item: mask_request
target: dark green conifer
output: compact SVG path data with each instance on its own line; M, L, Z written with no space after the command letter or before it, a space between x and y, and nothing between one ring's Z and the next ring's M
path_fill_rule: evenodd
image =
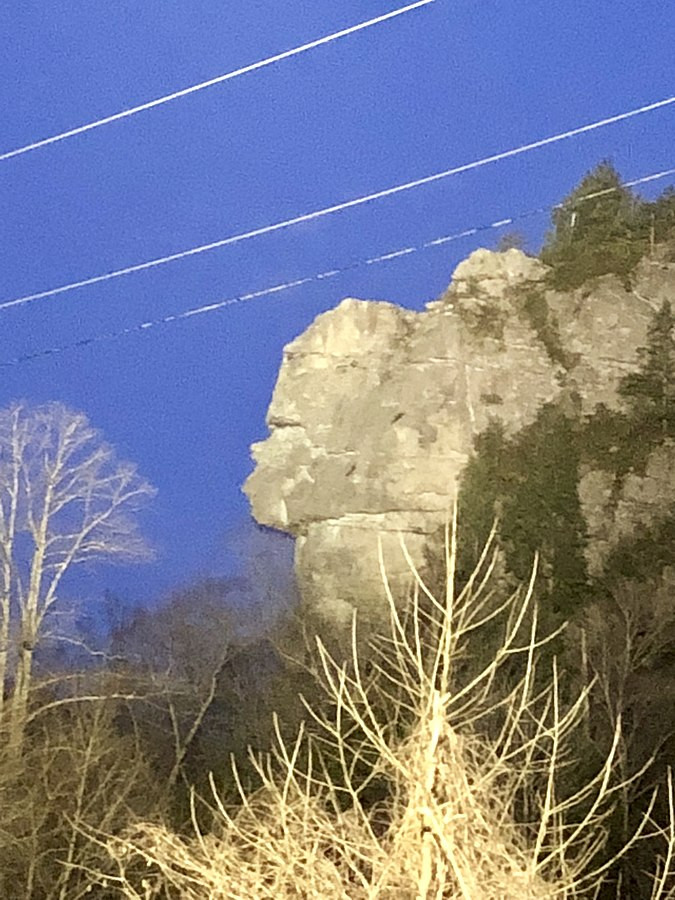
M639 369L623 378L618 391L630 408L631 417L640 425L644 434L661 440L666 437L675 437L675 321L670 301L664 301L659 311L655 313L648 330L647 345L638 349L640 364Z
M591 278L610 273L617 273L628 286L631 272L648 247L648 231L640 200L627 188L623 186L619 174L610 162L604 161L584 177L553 214L553 230L548 236L541 253L542 260L553 268L552 279L554 287L564 290L577 288Z

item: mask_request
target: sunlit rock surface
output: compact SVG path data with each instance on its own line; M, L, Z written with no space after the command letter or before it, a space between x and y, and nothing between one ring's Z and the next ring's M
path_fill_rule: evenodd
M400 594L410 575L400 544L402 538L413 561L419 565L427 538L446 518L475 436L496 416L513 432L530 423L543 403L565 396L589 413L599 401L615 406L617 382L637 361L636 349L645 343L649 317L675 283L674 264L642 261L630 293L612 275L567 295L544 289L545 265L515 249L501 253L478 249L458 265L447 292L418 313L384 302L347 299L319 317L286 348L268 415L269 438L251 447L255 468L244 487L257 522L296 535L296 572L304 599L334 621L349 621L355 605L366 618L380 615L385 608L378 538L393 592ZM598 511L594 528L609 545L629 525L617 524L610 529ZM583 497L597 511L603 486L589 479ZM626 491L653 490L626 484Z

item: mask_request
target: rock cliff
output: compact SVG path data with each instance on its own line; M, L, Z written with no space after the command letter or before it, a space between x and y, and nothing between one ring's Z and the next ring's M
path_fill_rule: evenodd
M396 592L410 574L399 544L399 534L418 564L429 537L445 520L475 437L496 416L511 433L530 423L543 403L559 399L591 412L598 402L616 406L618 380L637 365L637 348L644 345L651 312L674 293L675 265L664 258L641 261L629 291L613 276L605 276L570 294L547 290L543 263L514 249L501 253L480 249L458 265L446 293L418 313L387 303L348 298L317 318L307 330L287 346L267 418L269 437L251 448L256 467L244 486L256 521L296 536L296 571L303 598L332 620L348 620L355 605L367 620L382 611L384 595L378 559L378 539L381 535L386 568ZM587 473L580 492L591 530L603 546L592 562L597 569L613 540L630 526L610 524L603 503L607 485L592 473ZM657 471L675 461L672 448L665 447ZM632 480L624 489L639 494L651 490ZM659 480L652 468L647 477Z

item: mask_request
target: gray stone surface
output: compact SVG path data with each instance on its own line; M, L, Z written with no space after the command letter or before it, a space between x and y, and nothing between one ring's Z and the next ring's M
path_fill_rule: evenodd
M636 365L636 349L645 343L648 318L675 283L675 265L662 262L641 262L630 293L612 275L567 295L544 290L545 265L514 249L501 253L478 249L456 268L449 290L419 313L389 303L348 299L319 317L286 348L267 418L269 438L251 447L255 468L244 487L256 521L296 535L296 570L303 598L334 621L346 621L356 605L368 617L385 608L378 547L380 537L393 591L400 596L411 574L399 544L403 538L415 563L420 564L428 536L445 520L475 437L496 416L512 432L531 422L542 404L577 391L587 412L601 401L614 406L618 379ZM535 292L546 301L548 321L559 332L568 370L553 359L523 310L523 298ZM592 473L584 486L587 505L596 504L603 491L600 475ZM598 536L609 528L600 513L601 503L591 515ZM626 486L626 490L647 491L648 487Z

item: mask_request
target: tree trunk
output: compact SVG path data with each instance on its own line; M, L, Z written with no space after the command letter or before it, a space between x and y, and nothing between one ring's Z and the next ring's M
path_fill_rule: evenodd
M28 592L21 610L21 643L16 671L16 677L11 706L9 744L11 754L17 756L21 755L28 711L28 701L32 677L32 666L41 615L40 610L40 597L44 572L48 525L50 516L53 490L51 481L46 488L44 504L39 524L34 533L35 548L32 557Z
M33 642L24 641L20 651L16 672L16 678L10 706L8 745L11 756L17 757L21 755L22 751L28 711L28 700L32 675L33 652Z

